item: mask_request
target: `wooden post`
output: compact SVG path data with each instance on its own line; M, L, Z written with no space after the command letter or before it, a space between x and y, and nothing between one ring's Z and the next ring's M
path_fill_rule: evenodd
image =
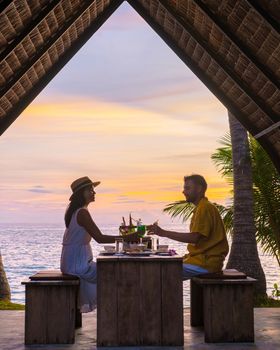
M191 301L190 314L190 323L192 327L202 327L203 325L203 287L195 282L192 278L190 284Z
M162 312L162 337L161 346L181 346L184 344L183 319L183 300L182 277L182 262L181 264L175 261L167 262L162 262L161 267L161 281L162 289L161 293L162 305L161 304Z

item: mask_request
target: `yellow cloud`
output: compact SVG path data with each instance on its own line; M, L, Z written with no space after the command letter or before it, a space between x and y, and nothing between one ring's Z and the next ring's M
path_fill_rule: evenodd
M24 113L24 125L23 120L21 125L45 133L53 132L58 133L67 133L72 132L85 134L90 133L96 135L139 135L143 134L148 135L177 135L185 136L192 135L196 132L201 132L205 119L195 119L189 118L191 114L198 109L197 101L190 102L187 106L182 106L182 110L186 111L186 119L178 120L174 120L167 115L146 110L114 103L109 103L96 100L84 99L78 97L74 100L66 101L62 98L61 102L55 101L47 103L41 102L34 103L29 106ZM192 129L197 125L197 130Z

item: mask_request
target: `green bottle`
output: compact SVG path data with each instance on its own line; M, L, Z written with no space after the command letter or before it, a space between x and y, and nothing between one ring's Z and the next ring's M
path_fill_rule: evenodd
M146 226L142 224L142 222L140 218L137 222L137 232L139 237L143 238L145 236L146 230Z

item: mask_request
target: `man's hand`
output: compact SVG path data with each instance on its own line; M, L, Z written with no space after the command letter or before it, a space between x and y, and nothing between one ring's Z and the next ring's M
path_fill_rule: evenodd
M150 235L153 235L164 236L165 230L164 230L155 223L152 225L148 225L147 227L148 233L146 234Z

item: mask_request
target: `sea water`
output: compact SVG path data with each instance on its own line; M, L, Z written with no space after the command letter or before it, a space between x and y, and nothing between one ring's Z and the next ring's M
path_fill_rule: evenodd
M0 248L7 277L10 285L12 302L25 304L24 286L20 283L39 270L46 269L59 269L60 263L61 246L64 230L63 225L45 224L0 224ZM267 294L271 295L274 283L280 283L280 271L276 259L272 256L263 253L260 247L258 247L262 266L266 276L267 284ZM175 249L179 256L186 254L186 244L159 237L160 244L168 244L170 248ZM103 234L114 235L118 235L118 226L112 225L105 225L99 227ZM188 307L190 303L189 281L183 281L184 306ZM162 228L182 232L186 231L186 225L167 225ZM101 250L103 250L103 246L92 240L92 247L94 258L96 258Z

